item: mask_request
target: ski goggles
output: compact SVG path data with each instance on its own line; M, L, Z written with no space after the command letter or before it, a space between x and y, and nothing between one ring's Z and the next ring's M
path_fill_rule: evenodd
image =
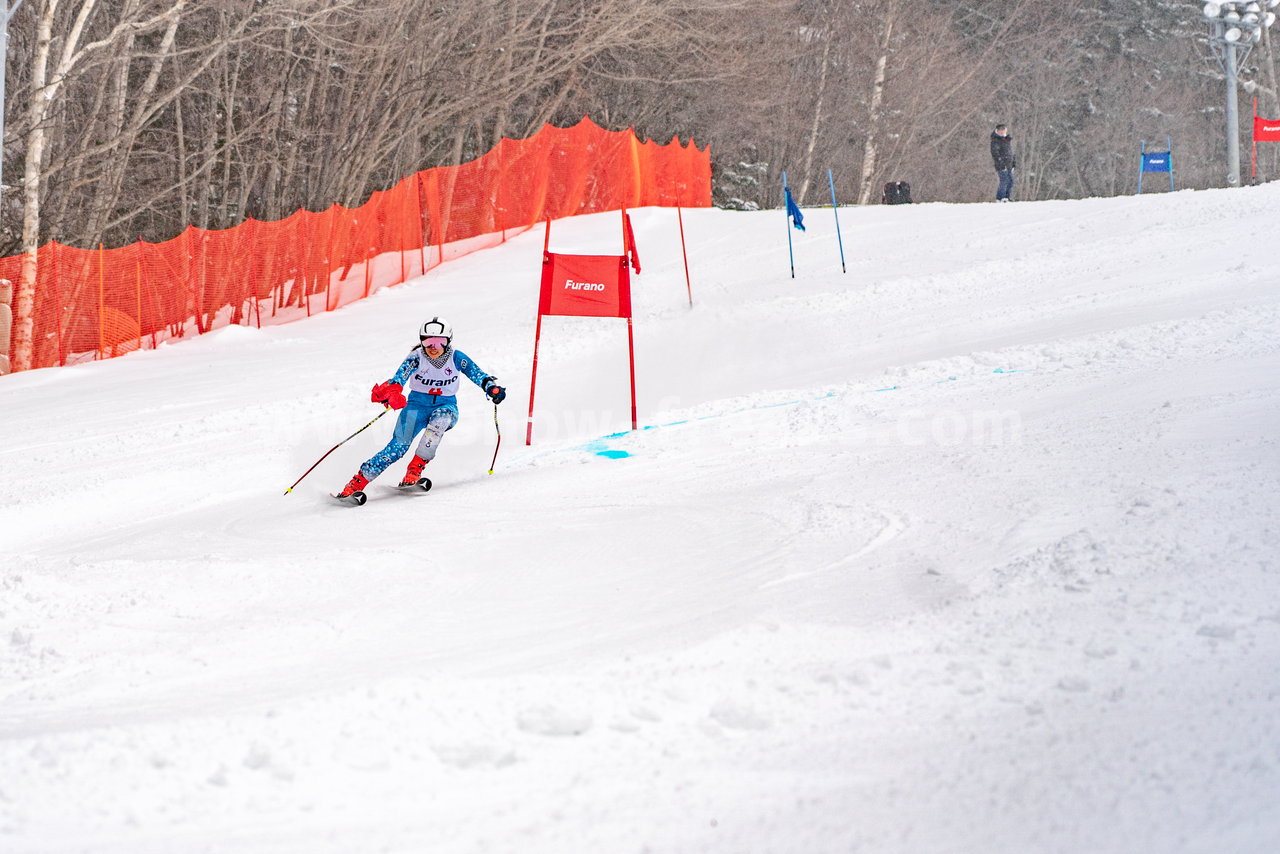
M426 348L438 348L443 349L447 347L449 339L445 337L433 336L429 336L420 338L422 345Z

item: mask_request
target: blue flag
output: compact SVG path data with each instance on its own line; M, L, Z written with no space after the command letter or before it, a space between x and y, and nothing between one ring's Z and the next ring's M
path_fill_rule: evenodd
M796 229L804 231L803 218L801 211L794 201L789 186L785 191L787 212L793 223Z
M1141 155L1141 171L1146 172L1172 172L1171 159L1171 152L1159 152L1157 153L1145 153Z

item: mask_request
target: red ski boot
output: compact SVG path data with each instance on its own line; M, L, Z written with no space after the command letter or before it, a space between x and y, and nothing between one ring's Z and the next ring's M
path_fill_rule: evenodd
M336 498L345 498L350 496L354 493L362 491L368 485L369 481L361 472L357 472L346 485L341 492L335 495Z
M424 468L428 461L420 457L415 455L409 464L405 474L398 486L405 487L416 485L421 477Z

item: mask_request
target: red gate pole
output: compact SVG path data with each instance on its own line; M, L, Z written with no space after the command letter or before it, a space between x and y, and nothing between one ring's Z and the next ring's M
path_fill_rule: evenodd
M539 347L542 316L541 310L539 310L535 331L535 344L533 354L531 379L529 391L529 405L526 436L526 446L531 445L531 440L533 424L534 402Z
M550 230L550 219L547 218L544 239L543 264L543 273L540 277L540 288L539 305L535 331L535 344L533 354L529 399L529 406L526 435L526 446L531 445L531 440L533 423L534 401L539 344L546 286L546 272L548 261Z
M630 269L628 265L628 259L625 255L618 259L620 263L618 275L619 305L622 315L627 319L627 326L629 361L629 370L631 393L631 408L632 430L637 430L636 384L635 379L635 354L633 330L633 311L631 298L630 277Z
M1251 162L1251 184L1256 184L1257 162L1257 139L1256 135L1257 129L1257 96L1253 97L1253 128L1251 134L1252 149Z
M637 415L636 392L634 347L633 330L633 321L631 316L627 316L627 323L630 370L631 394L631 408L632 430L637 430Z
M691 283L688 263L684 229L680 204L677 198L677 211L680 235L681 237L682 251L685 272L689 305L692 306L693 302L691 292Z

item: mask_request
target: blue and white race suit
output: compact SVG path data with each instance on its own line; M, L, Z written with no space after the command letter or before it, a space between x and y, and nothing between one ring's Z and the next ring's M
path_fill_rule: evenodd
M441 367L434 366L420 346L414 348L387 382L401 384L406 394L408 403L400 410L391 442L360 467L361 473L371 481L393 463L403 457L419 432L423 433L414 454L428 461L433 459L444 434L455 426L459 417L456 394L461 377L465 376L484 391L496 380L484 372L465 354L450 348L445 353Z

